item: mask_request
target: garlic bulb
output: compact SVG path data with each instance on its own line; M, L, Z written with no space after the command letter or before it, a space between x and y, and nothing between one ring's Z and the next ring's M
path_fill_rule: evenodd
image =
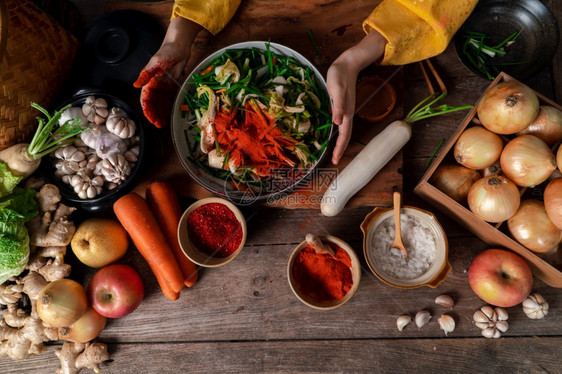
M97 176L91 178L82 175L76 174L70 179L70 183L74 190L78 195L82 199L88 199L93 198L98 195L102 192L103 181L103 177Z
M107 130L112 133L123 139L131 138L135 134L136 130L136 125L134 121L128 117L126 113L119 108L115 107L111 109L111 112L107 118L106 123Z
M103 98L97 98L93 96L88 96L85 101L82 107L82 111L88 120L97 124L101 124L105 121L109 114L107 101Z
M419 330L420 329L429 322L432 317L430 313L426 310L422 310L417 313L415 317L415 323Z
M397 322L396 320L398 330L401 331L412 321L410 316L408 315L402 315L398 317Z
M531 319L541 319L545 317L548 313L549 305L547 301L545 300L543 296L538 293L533 293L526 298L522 303L524 313Z
M447 337L448 333L454 331L455 327L455 321L453 317L447 314L443 314L439 319L438 317L438 322L440 327L445 333Z
M80 124L79 125L83 128L87 126L88 124L88 120L86 116L80 107L69 107L62 113L60 117L58 122L59 126L60 126L64 125L67 121L71 121L75 119L79 119L80 120Z
M99 175L103 175L106 181L117 184L119 184L123 181L130 175L131 171L130 165L123 155L115 153L113 153L103 160L96 165L96 169L94 173Z
M482 330L482 335L487 338L497 338L501 337L501 333L506 332L509 326L507 321L508 315L504 308L493 308L486 305L474 313L473 318L475 325Z
M454 305L454 302L452 298L448 295L442 294L444 295L440 295L435 299L435 303L439 305L443 306L450 309L453 309Z

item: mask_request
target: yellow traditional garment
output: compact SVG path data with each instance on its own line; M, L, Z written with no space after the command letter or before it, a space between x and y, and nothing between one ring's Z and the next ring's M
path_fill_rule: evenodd
M385 37L388 41L381 64L388 65L400 65L418 61L434 56L442 52L446 48L454 34L470 14L478 0L383 0L364 21L363 28L367 33L375 29ZM241 0L175 0L172 17L181 16L198 23L214 35L221 31L228 23L240 5Z
M172 18L178 16L188 19L202 26L214 35L220 32L228 23L236 11L240 4L241 0L176 0L173 7Z
M384 0L373 11L363 23L363 28L367 33L375 29L385 37L388 41L381 64L386 65L400 65L419 61L439 54L444 51L455 33L475 7L477 0Z

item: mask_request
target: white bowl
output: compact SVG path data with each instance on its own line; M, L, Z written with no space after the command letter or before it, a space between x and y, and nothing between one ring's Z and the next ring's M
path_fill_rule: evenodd
M248 190L241 191L232 184L232 178L221 179L210 174L189 159L190 151L188 143L193 144L194 130L189 128L185 113L179 110L180 105L184 103L184 97L186 93L194 90L193 75L200 72L214 59L228 50L239 49L250 49L254 48L266 51L266 45L269 44L269 50L277 55L291 57L304 66L309 67L320 90L327 96L326 82L320 73L311 62L299 53L285 46L275 43L260 41L250 41L231 45L220 49L209 56L196 66L186 79L178 93L174 104L171 124L172 138L175 149L181 163L191 177L204 188L218 196L228 199L239 205L247 205L259 201L271 201L295 189L297 185L311 175L315 167L327 157L329 147L326 147L314 165L301 174L293 176L292 178L258 190ZM332 139L333 125L329 129L327 138Z

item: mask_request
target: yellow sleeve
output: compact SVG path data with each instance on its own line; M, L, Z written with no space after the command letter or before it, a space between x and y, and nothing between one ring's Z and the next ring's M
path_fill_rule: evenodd
M240 4L241 0L176 0L173 7L172 18L179 16L190 20L202 26L214 35L220 32L228 23L233 16Z
M422 60L439 54L443 52L458 29L468 17L476 5L477 0L384 0L373 11L363 23L363 28L367 33L375 29L388 40L381 65L402 65Z

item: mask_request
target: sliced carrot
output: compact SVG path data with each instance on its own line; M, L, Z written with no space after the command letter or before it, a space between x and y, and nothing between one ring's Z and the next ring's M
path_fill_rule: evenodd
M135 192L131 192L118 199L113 206L114 212L122 225L128 233L136 247L148 264L155 275L159 274L158 280L163 291L167 284L173 292L180 292L184 285L183 280L183 276L169 245L145 199L144 199Z
M203 76L210 73L213 69L213 65L209 65L206 69L201 72L201 76Z
M173 188L168 182L158 181L148 185L146 189L146 199L162 231L167 239L170 246L183 275L184 279L184 284L188 287L192 287L196 282L198 277L196 265L186 257L179 244L178 237L178 227L181 216L181 209L177 195Z
M222 88L217 90L216 89L215 93L219 93L224 92L228 89L224 88Z
M179 106L179 110L182 112L186 112L190 111L190 109L188 105L186 104L182 104Z

